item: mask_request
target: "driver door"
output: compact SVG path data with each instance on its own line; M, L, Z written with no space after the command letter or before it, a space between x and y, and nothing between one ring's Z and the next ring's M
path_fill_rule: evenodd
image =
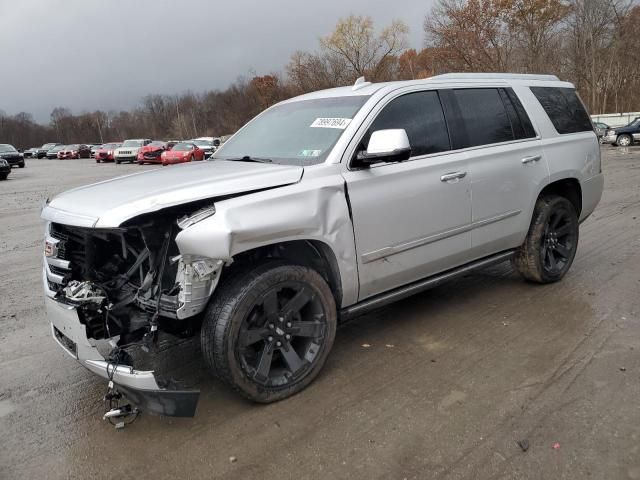
M359 300L404 285L469 261L471 246L471 192L466 153L451 151L445 118L437 91L415 91L395 97L381 109L363 136L359 149L365 149L372 131L386 129L405 129L412 149L411 158L403 162L381 163L359 168L350 165L344 174L353 216L360 284Z

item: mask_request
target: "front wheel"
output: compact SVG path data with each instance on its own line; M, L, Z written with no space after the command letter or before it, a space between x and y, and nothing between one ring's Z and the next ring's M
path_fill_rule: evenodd
M632 141L631 136L626 134L622 134L617 137L616 142L617 145L622 147L626 147L630 145L631 145Z
M539 283L549 283L561 280L570 268L577 250L579 231L578 215L572 203L564 197L553 195L540 197L536 202L532 221L526 239L517 252L513 261L514 265L525 279Z
M324 364L333 344L337 322L336 304L331 290L321 275L310 268L273 261L255 268L247 268L229 276L205 314L201 335L201 343L204 359L213 373L248 399L262 403L269 403L286 398L302 390L314 380Z

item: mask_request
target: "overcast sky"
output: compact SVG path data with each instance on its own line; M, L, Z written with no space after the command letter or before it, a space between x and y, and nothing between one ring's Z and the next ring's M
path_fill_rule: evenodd
M223 88L240 76L283 71L292 52L296 50L316 50L318 38L330 32L338 19L351 13L371 15L377 27L389 24L392 18L402 19L410 26L410 46L420 48L423 42L422 23L432 0L237 0L226 2L201 0L0 0L0 109L10 114L26 111L32 113L37 121L48 122L51 110L58 106L68 107L75 113L90 110L128 109L136 105L142 96L151 93L178 93L188 90L199 92L209 89Z

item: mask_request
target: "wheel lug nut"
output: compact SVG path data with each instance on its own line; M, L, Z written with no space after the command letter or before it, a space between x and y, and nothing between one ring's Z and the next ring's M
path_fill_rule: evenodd
M270 323L269 326L270 329L274 329L275 325L272 323Z
M284 318L283 317L279 317L279 322L284 322Z
M273 341L273 337L271 336L269 336L268 339L269 342Z
M279 340L276 344L279 348L282 344Z
M291 322L287 322L287 326L289 329L292 325L292 323Z
M285 337L288 341L291 337L291 336L290 334L286 334Z

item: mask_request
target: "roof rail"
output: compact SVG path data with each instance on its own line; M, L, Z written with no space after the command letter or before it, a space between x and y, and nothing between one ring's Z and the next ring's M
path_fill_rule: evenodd
M430 77L430 79L434 79L453 80L458 79L462 80L479 79L477 80L485 79L489 80L491 79L495 80L499 79L510 80L530 80L553 81L559 81L558 77L554 75L538 74L526 74L504 73L447 73Z

